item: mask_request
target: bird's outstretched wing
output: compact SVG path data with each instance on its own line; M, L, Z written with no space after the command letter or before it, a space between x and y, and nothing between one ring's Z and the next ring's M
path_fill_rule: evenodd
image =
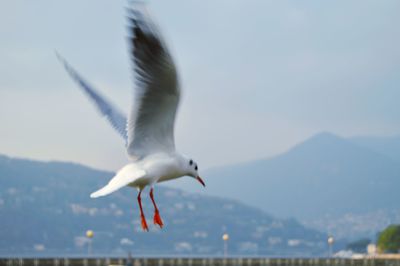
M133 159L138 158L161 151L166 152L170 152L175 150L174 137L174 126L175 118L180 96L180 92L176 68L172 58L154 23L152 22L143 5L136 3L132 8L128 10L130 26L130 34L129 39L131 47L131 53L135 75L135 99L128 120L128 139L127 148L129 156Z
M60 61L73 80L77 83L84 92L95 104L97 108L103 116L105 116L112 126L119 134L125 141L127 144L127 132L126 130L127 120L126 116L119 111L98 92L83 79L67 62L66 60L57 53L57 56Z

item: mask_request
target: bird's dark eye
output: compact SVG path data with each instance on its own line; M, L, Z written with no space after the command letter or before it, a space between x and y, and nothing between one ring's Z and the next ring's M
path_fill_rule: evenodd
M197 164L195 167L196 172L198 169Z
M190 160L189 163L191 166L193 164L193 160Z

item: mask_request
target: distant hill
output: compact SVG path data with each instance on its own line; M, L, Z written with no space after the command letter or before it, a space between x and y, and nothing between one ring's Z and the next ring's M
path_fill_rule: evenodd
M399 163L400 163L400 136L381 137L377 136L357 136L349 139L349 140L358 145L369 149L379 153L388 157Z
M163 255L182 254L199 255L204 254L221 255L223 245L221 237L224 232L230 233L229 250L230 254L307 255L326 253L326 235L317 231L306 228L293 219L277 219L260 210L247 206L236 201L190 193L157 185L155 196L166 226L161 230L151 224L153 208L150 201L147 197L143 199L145 212L151 225L149 234L141 231L135 190L126 188L108 197L97 199L89 199L90 192L102 186L114 174L70 163L50 162L41 162L0 156L0 255L13 254L32 254L36 255L63 254L86 254L88 243L84 236L87 229L94 229L93 252L101 255L121 254L131 250L133 255L159 254Z
M391 159L387 156L343 138L329 133L320 133L297 145L288 151L276 157L213 169L202 175L209 186L206 193L237 199L281 217L294 217L321 230L333 232L342 237L351 237L354 232L354 237L369 235L375 235L376 231L391 219L398 216L400 197L399 189L400 185L400 164ZM386 215L394 210L394 214L389 217L372 217L378 213ZM189 183L185 185L188 190L194 190L194 184Z

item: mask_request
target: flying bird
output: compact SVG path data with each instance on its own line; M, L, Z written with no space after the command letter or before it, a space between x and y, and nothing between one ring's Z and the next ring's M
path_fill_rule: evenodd
M174 133L174 124L181 93L176 66L156 25L151 19L143 5L136 5L128 9L130 50L135 79L134 100L128 118L99 93L74 70L61 56L57 55L67 71L83 91L94 103L97 108L124 140L128 156L131 162L120 169L110 181L105 186L91 194L90 197L95 198L108 195L126 186L138 189L137 199L140 211L141 223L143 230L148 231L148 227L142 206L141 194L145 187L150 187L150 197L154 206L154 224L162 227L163 223L153 195L155 184L184 176L192 177L205 186L204 182L199 176L197 163L192 159L177 152L175 148Z

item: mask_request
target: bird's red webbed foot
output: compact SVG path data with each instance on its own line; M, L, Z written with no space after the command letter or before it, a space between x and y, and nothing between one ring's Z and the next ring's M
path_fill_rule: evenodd
M141 201L141 190L138 195L138 201L140 210L141 222L142 229L145 231L149 231L149 229L144 215L142 206Z
M143 230L145 231L149 231L149 229L144 215L142 213L141 215L141 225Z
M163 223L158 210L155 210L155 212L153 220L154 224L156 224L160 226L161 229L163 227Z
M153 221L154 223L155 224L160 226L161 229L163 227L163 223L159 213L159 211L154 200L153 193L153 188L151 188L150 193L150 197L153 203L155 210Z

